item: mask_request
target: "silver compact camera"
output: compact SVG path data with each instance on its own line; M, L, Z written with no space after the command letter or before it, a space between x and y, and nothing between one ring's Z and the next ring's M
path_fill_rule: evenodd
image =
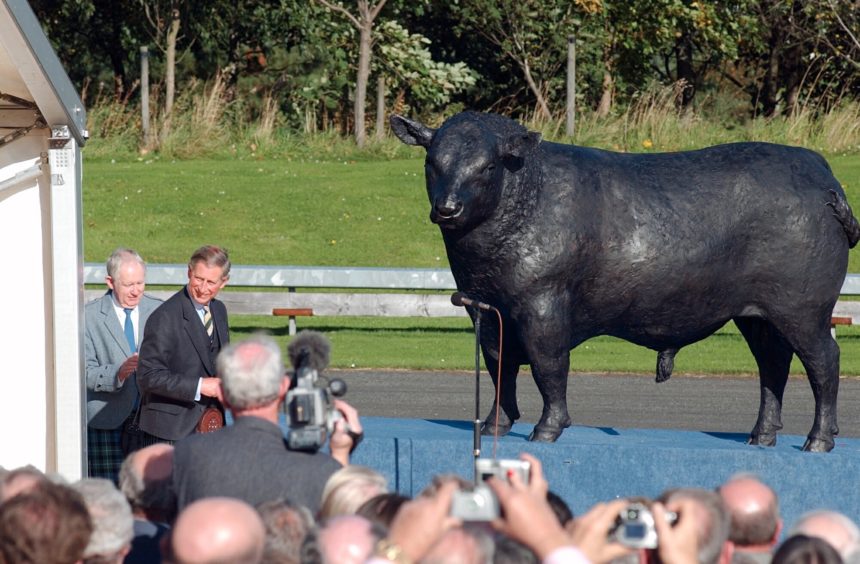
M610 530L609 539L631 548L643 548L650 549L657 548L658 541L653 514L646 505L639 503L632 503L619 513L615 526ZM666 510L665 517L670 524L674 524L677 520L677 514Z
M475 459L475 473L478 483L483 483L490 477L494 476L509 483L508 473L512 471L517 473L523 483L528 483L530 475L530 463L526 461L514 459Z
M528 483L530 474L530 463L526 461L509 459L475 459L475 472L477 483L471 490L460 490L454 493L452 500L450 515L466 521L492 521L500 516L500 510L497 498L492 490L484 482L492 476L509 483L509 472L516 472L524 483Z

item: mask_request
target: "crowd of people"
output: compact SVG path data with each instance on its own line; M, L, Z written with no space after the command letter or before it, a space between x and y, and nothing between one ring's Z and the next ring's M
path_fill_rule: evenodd
M597 504L575 517L544 477L541 461L527 453L521 456L531 467L526 477L515 471L486 479L482 485L499 507L489 516L460 511L462 499L474 500L474 484L456 475L438 476L413 498L389 490L386 479L373 469L349 463L363 435L359 413L345 401L332 400L341 416L327 435L324 448L290 449L278 422L291 383L278 344L268 336L256 335L239 343L229 343L226 311L215 297L228 280L230 264L225 250L205 246L194 253L188 267L189 285L155 309L144 309L144 263L134 251L119 248L107 262L109 290L105 297L88 305L86 342L89 433L89 477L71 483L28 466L0 473L0 564L143 563L464 564L514 563L575 564L598 563L737 564L860 564L860 529L848 516L832 511L812 511L785 529L774 490L753 475L737 475L714 489L676 488L654 498L617 499ZM228 410L234 424L222 425Z

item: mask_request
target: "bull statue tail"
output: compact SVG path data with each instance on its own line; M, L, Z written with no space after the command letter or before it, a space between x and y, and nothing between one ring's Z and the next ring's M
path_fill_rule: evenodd
M854 248L860 240L860 224L854 215L850 206L844 197L834 190L830 190L832 200L826 204L832 208L833 214L842 225L849 243L849 248Z

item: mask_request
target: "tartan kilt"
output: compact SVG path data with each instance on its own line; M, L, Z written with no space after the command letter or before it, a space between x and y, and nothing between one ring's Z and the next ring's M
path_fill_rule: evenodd
M88 464L88 476L108 479L117 484L120 467L124 459L124 455L121 446L121 436L124 425L117 429L104 430L87 427Z

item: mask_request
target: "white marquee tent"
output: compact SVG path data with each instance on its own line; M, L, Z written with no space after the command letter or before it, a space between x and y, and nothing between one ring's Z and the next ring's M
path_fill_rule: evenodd
M29 463L47 472L56 472L73 481L85 474L85 425L82 340L83 322L83 269L81 203L81 148L86 139L85 109L26 0L0 0L0 266L0 398L0 465L9 469Z

